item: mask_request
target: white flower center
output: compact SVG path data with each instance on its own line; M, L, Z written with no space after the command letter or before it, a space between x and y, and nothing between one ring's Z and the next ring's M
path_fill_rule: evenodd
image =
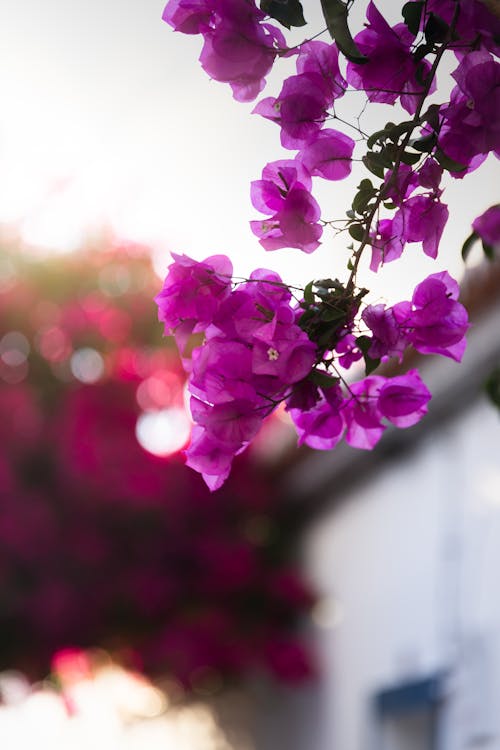
M280 357L279 353L275 348L271 347L267 350L267 355L269 360L271 361L275 361Z

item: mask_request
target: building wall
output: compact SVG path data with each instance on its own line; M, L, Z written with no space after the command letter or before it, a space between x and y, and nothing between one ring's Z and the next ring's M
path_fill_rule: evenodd
M486 748L500 748L500 610L500 422L497 411L480 398L463 413L459 408L454 419L428 433L416 448L396 460L385 462L378 471L351 487L339 505L314 520L305 539L305 561L311 577L325 598L316 613L316 636L323 676L318 695L320 717L309 748L315 750L387 749L377 734L372 698L379 690L446 670L446 693L438 747L451 750L478 746L478 737ZM411 744L409 729L406 744L396 750L425 749L427 745Z

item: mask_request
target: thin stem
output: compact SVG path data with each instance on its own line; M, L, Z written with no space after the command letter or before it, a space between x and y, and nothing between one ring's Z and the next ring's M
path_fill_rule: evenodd
M389 191L396 179L403 155L410 141L413 131L421 122L421 116L423 107L430 90L438 67L444 54L448 47L448 43L444 43L437 52L423 91L415 113L411 121L412 127L408 130L399 147L395 158L391 176L387 183L382 185L374 204L369 213L366 219L365 226L365 232L359 248L355 252L353 258L350 276L346 288L352 292L354 288L356 275L363 252L370 240L370 232L373 221L379 210L381 204L387 196ZM455 15L450 27L449 36L452 36L457 15L457 10L455 10Z

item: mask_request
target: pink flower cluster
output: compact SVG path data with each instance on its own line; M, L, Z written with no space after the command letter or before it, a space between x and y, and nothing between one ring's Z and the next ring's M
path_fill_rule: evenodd
M266 15L257 8L253 0L170 0L163 13L163 19L178 31L189 34L202 34L204 42L199 61L208 75L213 79L230 84L235 99L239 101L251 101L258 95L265 85L265 77L269 72L279 51L286 48L285 40L281 32L273 24L263 23Z
M229 474L233 457L242 452L256 435L265 417L284 401L297 430L299 441L319 449L331 449L346 432L346 441L357 448L373 448L390 422L398 427L407 427L417 422L425 413L430 394L415 369L396 377L369 376L343 390L338 377L332 377L324 366L327 359L348 367L361 356L354 333L356 322L348 308L336 336L321 344L333 297L327 297L324 307L318 301L294 303L289 290L275 273L261 269L253 273L249 280L232 288L229 276L223 292L219 255L199 263L184 256L176 256L157 301L166 332L174 334L188 322L191 313L185 302L190 296L203 306L197 327L205 332L205 342L193 351L190 366L189 387L194 424L186 464L201 473L210 489L219 489ZM411 302L402 302L390 308L379 305L366 307L361 317L369 331L369 356L373 359L399 357L410 344L423 354L438 353L460 360L465 347L465 334L468 327L466 311L458 301L458 285L445 271L431 276L417 286ZM307 333L301 326L307 317Z
M232 3L219 0L169 0L164 18L179 31L204 34L205 44L200 61L212 77L231 83L237 99L253 99L263 86L264 78L277 56L295 56L295 72L285 79L277 96L264 97L252 111L280 126L281 147L296 152L295 157L269 162L251 186L251 203L265 218L251 222L252 231L266 251L293 247L309 254L317 249L329 224L339 232L347 229L353 241L347 284L329 278L304 287L302 299L295 299L273 271L258 270L245 283L232 286L227 260L219 255L200 263L176 256L158 301L166 332L174 334L183 347L190 332L204 332L205 340L188 362L192 411L195 423L187 460L215 490L229 473L232 458L254 438L263 418L284 401L300 441L318 449L332 448L343 436L353 447L373 448L389 424L405 428L421 419L431 395L415 370L389 378L371 374L382 360L401 357L408 346L423 354L438 354L461 361L469 319L458 299L458 285L445 271L432 274L417 286L411 299L394 305L360 305L367 291L356 289L356 275L362 252L371 247L371 271L401 257L407 244L418 243L425 254L435 260L449 215L441 184L444 171L459 179L478 167L491 151L500 157L500 65L498 61L500 22L479 0L433 0L403 4L403 22L391 26L372 1L368 3L365 27L346 45L335 32L335 23L325 14L326 23L348 60L343 64L337 44L309 40L289 50L251 0ZM326 126L332 118L351 127L368 147L361 160L380 183L362 179L345 219L324 221L313 193L313 179L340 180L350 176L356 142L346 134ZM391 122L370 136L337 115L339 99L352 92L364 92L367 102L389 105L400 104L411 118L398 124ZM494 206L473 222L473 232L463 249L479 237L489 258L499 241L498 206ZM449 101L428 106L426 98L437 90L436 73L444 55L449 53L456 64ZM256 77L248 89L239 79L248 39L259 37L247 69ZM367 377L347 385L340 373L364 358ZM231 44L236 24L245 40L236 51ZM275 17L286 19L285 7Z
M388 171L384 180L385 194L397 208L393 217L379 220L371 238L372 257L370 267L372 271L377 271L380 265L398 259L402 254L407 243L420 243L424 253L433 258L437 258L439 245L449 214L447 206L440 201L441 192L439 186L443 170L434 159L428 158L419 170L415 171L406 165L400 165L394 180L392 171ZM422 189L418 194L412 195L417 188Z
M219 257L209 258L200 264L182 255L171 267L163 289L156 299L167 332L176 331L180 316L177 305L186 313L185 300L191 295L203 309L198 327L205 330L205 343L193 351L189 384L192 414L196 424L187 453L187 464L201 473L211 490L218 488L228 476L233 457L244 449L256 435L263 420L287 394L293 385L306 377L314 365L317 348L296 323L297 313L290 305L291 295L277 274L263 270L255 271L247 282L231 290L231 275L226 277L224 294L214 287ZM203 274L209 283L193 283L194 279L201 279Z
M467 311L458 301L459 289L457 282L445 271L430 276L416 287L411 301L403 301L389 308L382 304L366 306L361 317L372 333L372 341L369 351L370 356L375 359L395 356L401 359L403 351L410 345L423 354L439 354L461 362L465 349L465 334L469 326Z

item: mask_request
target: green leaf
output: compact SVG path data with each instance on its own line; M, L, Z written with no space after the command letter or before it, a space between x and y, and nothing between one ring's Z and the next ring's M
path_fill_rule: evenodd
M367 141L367 145L370 149L379 141L384 141L389 135L389 131L385 128L375 132L369 137Z
M321 5L325 21L330 34L335 41L339 49L348 60L357 64L364 64L368 62L368 58L362 54L352 37L348 24L348 9L346 4L341 0L321 0Z
M372 341L371 337L366 335L362 335L356 338L356 345L364 355L367 352L371 345Z
M432 12L431 12L424 29L425 38L427 43L431 45L444 42L446 40L449 30L449 26L447 22L439 16Z
M393 143L397 143L402 135L410 131L415 127L415 123L412 121L404 121L396 125L394 125L389 134L390 139Z
M313 291L313 286L314 282L312 281L308 283L304 289L304 302L308 305L310 305L314 303L315 297Z
M321 388L330 388L334 386L339 382L340 378L331 376L326 372L322 370L315 369L310 372L309 378L314 384Z
M411 141L410 142L410 146L415 150L424 153L430 153L434 148L436 144L437 138L436 134L433 133Z
M374 191L374 187L372 183L369 179L366 178L362 180L358 186L358 190L363 191Z
M422 120L428 123L434 131L438 131L440 127L440 118L439 114L440 106L436 104L431 104L428 108L425 114L423 115Z
M412 153L406 150L401 156L401 161L405 164L410 165L414 165L419 161L421 157L421 153Z
M353 219L355 218L355 214L354 211L350 210L349 210L345 212L347 213L346 214L349 219Z
M377 156L374 152L370 152L362 157L362 161L366 168L373 174L382 180L384 177L384 168L379 162L376 157Z
M345 311L328 307L324 307L321 312L321 320L327 322L331 322L340 320L345 317Z
M472 232L463 244L461 251L462 258L465 262L471 250L476 241L479 239L477 234L474 232Z
M372 339L368 336L364 335L356 338L356 343L358 347L363 354L365 365L365 372L367 376L371 374L379 365L381 360L378 358L374 359L369 356L368 351L370 348L372 343Z
M355 196L352 203L352 208L357 214L362 215L366 209L368 204L373 197L376 193L375 188L370 190L360 190Z
M303 13L303 9L299 0L261 0L260 7L264 12L287 28L294 27L303 27L306 23Z
M482 241L482 245L483 251L485 255L489 261L493 261L495 257L494 247L483 240Z
M497 367L491 372L486 381L484 385L485 390L487 395L492 403L500 410L500 367Z
M407 2L402 9L402 13L405 25L415 37L419 32L422 13L424 6L424 2Z
M422 44L417 47L413 54L414 61L417 62L421 61L426 55L433 51L433 44Z
M361 224L357 223L351 225L348 230L351 237L356 241L361 242L365 235L365 227Z

